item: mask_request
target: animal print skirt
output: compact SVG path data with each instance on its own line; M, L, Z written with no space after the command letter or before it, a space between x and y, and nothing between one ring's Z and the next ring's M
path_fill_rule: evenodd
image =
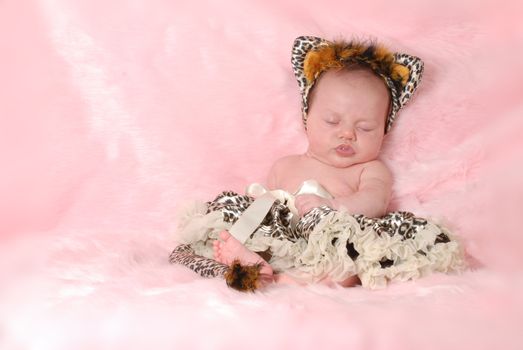
M343 209L335 210L325 206L314 208L297 220L292 220L293 215L285 204L277 199L262 222L244 244L247 248L259 254L270 263L275 273L283 272L297 280L307 282L316 282L326 277L335 282L340 282L356 274L364 287L373 289L386 287L388 281L404 281L421 277L435 271L440 272L462 271L465 267L462 247L447 229L429 220L405 211L392 212L380 218L372 218L361 215L351 215ZM222 277L229 267L213 259L212 241L218 239L219 232L230 228L253 201L253 197L225 190L210 202L192 201L178 212L177 240L182 243L170 253L170 262L185 265L203 277Z

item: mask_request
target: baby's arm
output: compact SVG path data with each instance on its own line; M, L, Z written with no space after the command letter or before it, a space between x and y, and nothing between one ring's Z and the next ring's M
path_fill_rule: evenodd
M267 177L267 187L269 190L273 190L278 189L278 178L277 174L279 173L279 168L281 167L280 160L277 160L271 167L271 168Z
M378 217L382 216L386 213L390 200L392 190L392 175L389 169L380 161L374 161L365 167L360 177L360 183L358 191L346 197L337 197L330 201L335 209L340 209L341 205L347 208L348 212L354 214L362 214L369 217Z

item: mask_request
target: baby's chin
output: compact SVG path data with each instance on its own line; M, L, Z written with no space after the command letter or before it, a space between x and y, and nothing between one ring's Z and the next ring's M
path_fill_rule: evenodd
M357 153L350 156L342 156L338 154L334 151L321 154L322 153L318 154L309 150L308 150L305 155L315 159L320 162L333 167L338 168L346 168L350 167L354 165L365 163L375 160L378 157L373 157L369 154L359 154Z
M327 164L337 168L347 168L357 164L364 163L364 161L360 161L355 159L343 159L339 160L332 160L329 162L324 162Z
M321 162L327 165L337 168L347 168L351 166L369 161L364 159L362 160L355 156L347 157L343 157L336 155L329 155L325 156L313 155L311 154L312 157Z
M346 168L350 167L354 165L370 162L376 159L376 157L366 156L359 154L355 154L351 156L346 157L335 154L331 154L325 158L324 163L325 163L337 168Z

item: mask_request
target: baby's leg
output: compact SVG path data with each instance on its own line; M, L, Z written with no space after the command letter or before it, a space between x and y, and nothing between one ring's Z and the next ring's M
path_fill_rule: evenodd
M174 264L174 263L183 265L189 268L203 277L223 277L229 267L225 264L219 262L196 254L189 244L183 244L176 247L170 255L169 257L169 261Z
M339 285L343 287L353 287L362 283L357 275L354 275L340 282L335 282Z
M214 255L216 260L227 265L231 265L234 260L237 259L243 264L253 265L258 263L262 263L260 273L264 275L273 275L272 266L259 255L249 250L228 232L224 230L220 233L220 237L224 242L217 240L213 242Z

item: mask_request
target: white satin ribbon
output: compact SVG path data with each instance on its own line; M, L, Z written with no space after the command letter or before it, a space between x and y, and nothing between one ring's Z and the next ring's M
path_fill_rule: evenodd
M276 199L271 193L266 193L256 199L242 214L229 230L230 234L243 244L261 223L272 206Z
M243 244L261 223L269 211L276 199L287 205L292 214L291 220L291 224L294 225L298 222L299 214L295 206L295 196L302 194L315 194L321 197L330 199L335 198L315 180L311 179L303 182L299 189L293 194L280 189L269 191L266 187L259 183L253 183L247 186L245 194L255 198L255 201L247 208L236 222L232 226L228 232Z

